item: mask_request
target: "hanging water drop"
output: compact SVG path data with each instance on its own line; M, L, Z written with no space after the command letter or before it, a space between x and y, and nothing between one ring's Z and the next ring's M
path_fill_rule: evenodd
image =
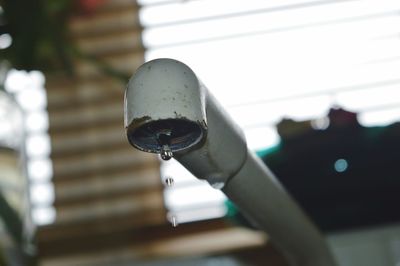
M171 177L169 177L165 179L165 184L169 187L173 186L174 184L174 179Z
M173 227L177 227L178 225L177 219L176 216L172 215L170 221Z
M171 132L167 132L160 134L157 136L157 140L159 144L161 147L160 153L161 159L166 160L170 160L173 156L172 149L171 151L170 144L170 137Z
M166 160L170 160L173 156L173 155L172 151L168 145L163 145L161 149L161 153L160 154L162 159L166 161Z
M171 224L173 227L177 227L178 226L178 222L177 218L174 214L170 213L167 214L167 219Z

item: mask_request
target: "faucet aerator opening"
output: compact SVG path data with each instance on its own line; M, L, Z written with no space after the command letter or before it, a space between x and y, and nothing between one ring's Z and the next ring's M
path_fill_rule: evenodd
M154 153L164 154L168 157L172 157L172 153L186 150L201 142L205 134L203 129L198 123L183 119L163 119L159 120L147 121L145 123L139 124L132 123L127 130L128 141L135 147L143 151Z

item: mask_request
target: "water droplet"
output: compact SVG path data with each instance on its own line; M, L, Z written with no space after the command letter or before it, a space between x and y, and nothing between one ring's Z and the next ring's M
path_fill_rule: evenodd
M171 177L169 177L165 179L165 182L168 187L170 187L174 185L174 179Z
M225 183L223 182L214 182L216 183L212 183L211 185L214 189L218 189L221 190L225 185Z
M172 215L171 217L171 221L170 221L173 227L177 227L178 225L177 219L176 216Z
M178 225L177 217L174 214L168 213L167 216L168 221L172 224L173 227L177 227Z
M223 175L219 174L213 174L209 176L208 175L207 180L211 186L215 189L217 189L221 190L225 185L225 183L227 179Z
M170 160L173 156L173 155L172 151L168 145L163 145L161 149L161 158L164 160Z

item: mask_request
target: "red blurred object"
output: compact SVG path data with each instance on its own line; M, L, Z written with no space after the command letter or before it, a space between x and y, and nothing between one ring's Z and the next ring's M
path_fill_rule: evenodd
M330 120L330 126L337 127L342 127L351 125L356 126L360 125L359 124L357 118L357 114L352 112L350 112L340 108L332 108L329 112L328 116Z
M104 0L79 0L76 2L80 12L81 12L84 14L90 14L92 13L100 6L106 1Z

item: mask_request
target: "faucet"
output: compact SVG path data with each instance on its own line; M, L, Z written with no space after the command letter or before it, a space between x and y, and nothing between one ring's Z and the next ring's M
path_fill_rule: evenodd
M235 204L251 223L267 232L272 242L283 254L291 266L332 266L336 265L325 240L317 229L285 190L273 174L258 157L248 150L243 131L237 126L191 69L181 62L171 59L156 59L143 64L130 79L125 92L124 107L124 122L129 143L134 147L142 151L159 154L164 161L173 157L198 178L206 181L215 188L223 191Z

